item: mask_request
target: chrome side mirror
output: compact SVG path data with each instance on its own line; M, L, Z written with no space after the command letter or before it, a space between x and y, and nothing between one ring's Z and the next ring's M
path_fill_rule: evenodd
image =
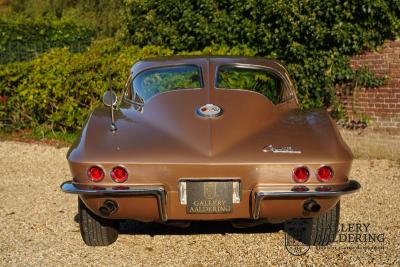
M106 91L103 96L102 100L104 105L108 107L115 106L117 102L117 96L114 92Z

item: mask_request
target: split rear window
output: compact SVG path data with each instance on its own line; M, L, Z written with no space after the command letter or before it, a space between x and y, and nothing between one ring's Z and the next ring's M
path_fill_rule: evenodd
M183 65L181 66L172 66L156 68L144 71L137 75L132 83L136 101L138 97L142 102L145 102L154 95L165 92L182 89L193 89L202 87L202 81L199 67L194 65Z
M132 100L139 104L143 104L149 100L152 96L165 92L177 90L192 89L199 89L203 87L201 68L195 65L179 65L177 66L171 66L159 67L143 71L134 78L131 84L132 96ZM277 74L272 71L267 69L244 66L222 65L217 68L216 84L214 85L219 89L230 89L247 90L257 92L267 97L272 103L277 104L287 101L291 96L290 91L284 86L284 82Z
M285 93L283 80L273 73L273 72L266 69L251 68L238 66L222 66L218 68L216 87L222 89L238 89L254 91L262 94L265 96L275 104L278 104L285 101L284 97Z

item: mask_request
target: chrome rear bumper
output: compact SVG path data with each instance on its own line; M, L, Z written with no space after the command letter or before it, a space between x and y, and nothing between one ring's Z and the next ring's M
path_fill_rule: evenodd
M255 188L254 193L255 203L255 207L253 210L253 219L258 219L260 212L261 201L267 198L299 198L322 197L333 197L353 193L360 189L361 185L355 180L351 180L345 184L335 185L301 185L297 186L289 185L281 185L277 186L271 185L260 185Z
M161 220L166 222L167 218L165 207L166 209L166 194L165 190L163 186L125 186L103 187L98 187L90 185L78 185L70 181L68 181L61 184L61 190L66 193L88 195L107 196L112 196L119 195L117 196L128 195L141 195L139 196L151 195L155 196L157 199L158 206Z
M333 197L352 193L360 189L361 185L357 181L351 180L345 184L335 185L259 185L254 188L253 193L255 203L252 216L255 220L259 219L261 203L264 199L271 198L281 198L285 199L298 198L325 197ZM166 192L163 186L156 185L154 186L149 185L131 186L98 187L91 185L78 185L68 180L61 185L61 190L66 193L88 195L106 196L139 195L151 195L156 196L161 220L163 221L167 221L166 207Z

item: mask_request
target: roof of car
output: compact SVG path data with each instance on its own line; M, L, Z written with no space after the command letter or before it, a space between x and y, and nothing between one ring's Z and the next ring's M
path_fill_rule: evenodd
M141 61L157 62L162 61L169 61L186 60L191 59L195 60L199 59L212 60L217 60L215 59L221 60L225 59L230 60L234 59L241 60L260 60L273 62L277 62L277 60L264 58L265 57L253 56L244 56L222 55L209 55L211 56L205 55L172 55L174 56L169 56L151 57L140 60Z
M134 74L150 68L175 65L188 64L201 65L206 68L212 63L218 65L235 65L233 64L247 65L262 66L271 68L276 70L286 75L287 72L283 65L279 61L265 58L261 57L241 56L220 56L216 55L210 56L205 55L197 56L190 55L190 56L179 55L170 56L154 57L143 59L138 61L132 66L131 73Z

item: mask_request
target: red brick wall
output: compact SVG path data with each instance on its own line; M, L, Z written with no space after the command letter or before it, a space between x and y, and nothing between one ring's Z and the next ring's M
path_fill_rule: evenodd
M365 66L379 76L387 75L388 79L383 87L378 88L368 89L362 88L353 93L355 95L341 95L339 99L346 109L350 119L357 119L362 113L372 120L369 127L378 130L383 130L395 133L400 133L400 40L387 42L382 48L375 52L368 52L353 57L351 63L354 68Z

